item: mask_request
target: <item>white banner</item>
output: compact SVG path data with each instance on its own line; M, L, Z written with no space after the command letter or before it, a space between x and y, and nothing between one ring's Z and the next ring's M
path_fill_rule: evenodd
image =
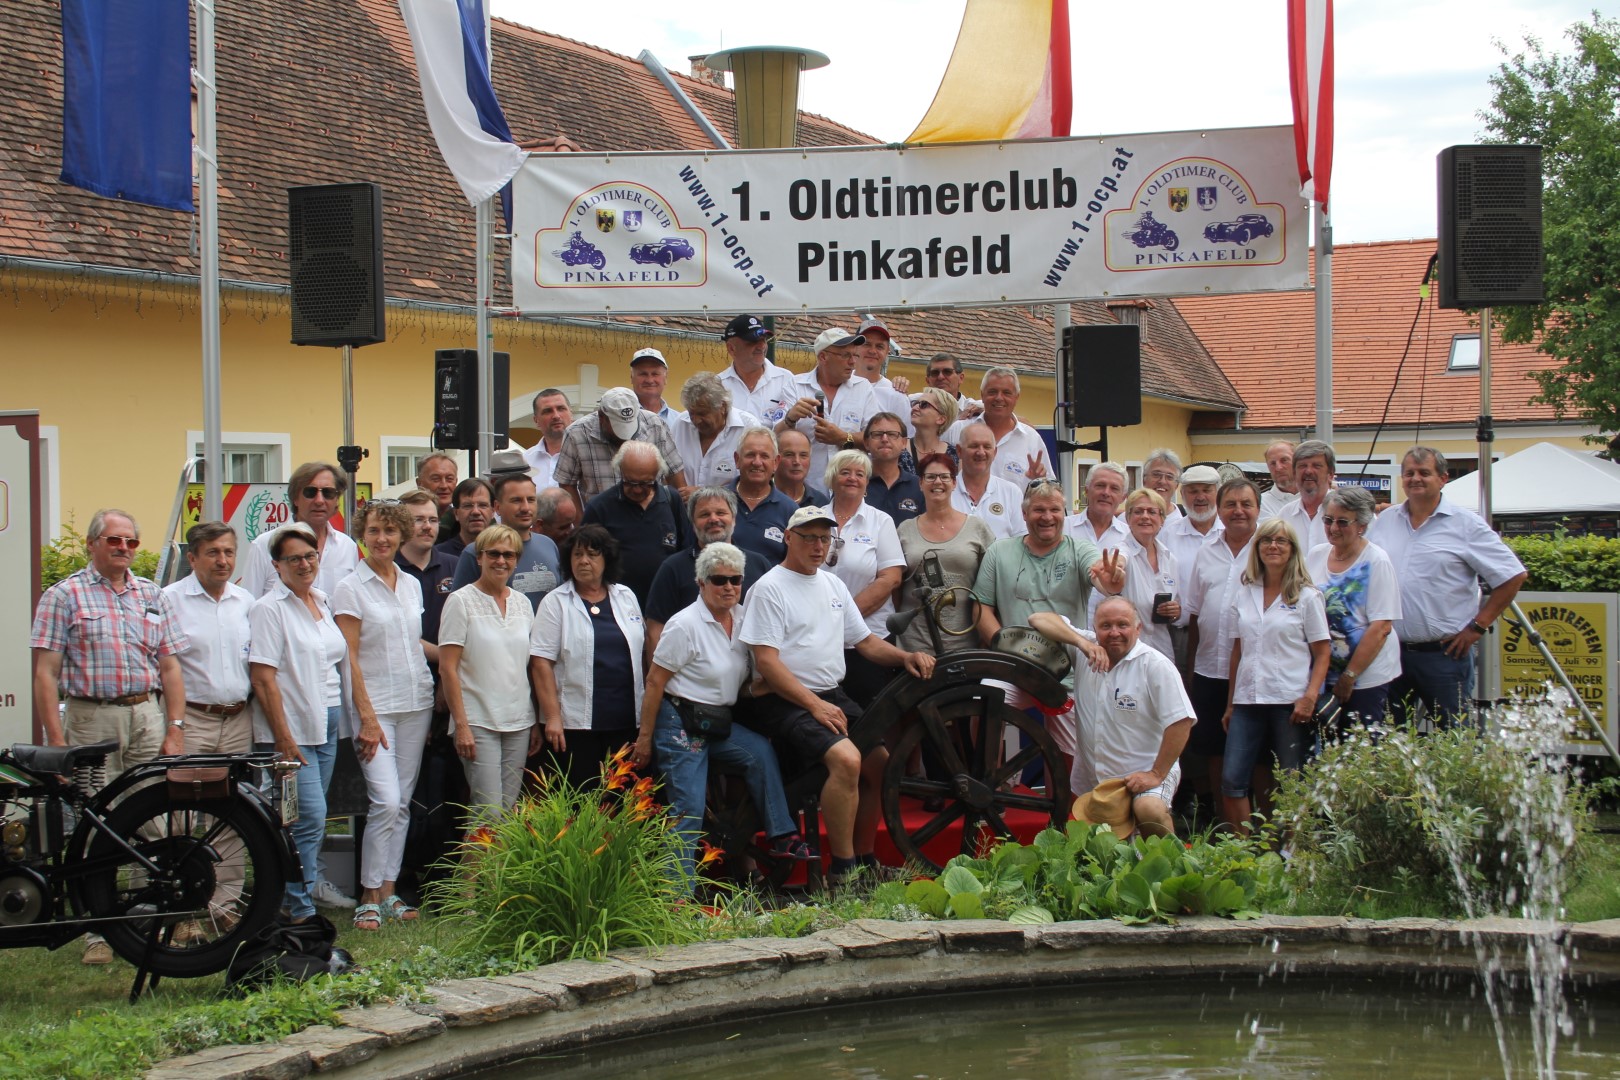
M782 313L1030 303L1123 296L1225 293L1306 289L1310 218L1300 198L1291 127L929 146L698 152L533 154L516 178L512 277L517 308L535 313Z

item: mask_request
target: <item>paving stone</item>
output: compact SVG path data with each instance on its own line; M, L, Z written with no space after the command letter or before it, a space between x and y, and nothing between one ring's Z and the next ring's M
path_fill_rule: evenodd
M601 961L576 960L559 962L534 970L533 975L562 985L587 1002L624 995L652 985L653 977L651 972L645 968L618 960L609 959Z
M172 1059L147 1073L148 1080L298 1080L312 1072L313 1066L309 1054L302 1049L281 1044L255 1044L246 1046L225 1046L209 1048L187 1056Z
M1566 939L1572 947L1592 952L1620 952L1620 918L1570 925L1567 929Z
M937 948L938 942L937 935L931 927L925 924L900 923L864 919L854 921L843 927L818 932L810 937L836 945L851 957L871 958L919 955Z
M492 979L477 978L453 981L428 987L434 1001L417 1003L411 1006L413 1011L442 1019L448 1027L474 1026L544 1011L555 1007L554 1000L523 986L499 983Z
M784 938L767 939L782 958L785 966L793 966L842 962L845 956L844 951L830 942L813 937L788 939Z
M667 984L782 966L782 956L776 949L760 946L748 938L730 941L698 943L655 953L638 949L633 957L614 953L613 958L630 960L653 973L653 981L658 984Z
M327 1071L353 1065L370 1058L389 1045L389 1039L385 1036L355 1028L335 1028L324 1025L318 1025L284 1038L280 1045L301 1049L307 1053L316 1071Z
M944 920L938 923L937 932L942 946L949 952L1025 952L1032 946L1031 934L1026 933L1026 927L992 919L969 919L965 920Z
M572 994L566 986L535 971L514 973L493 978L493 982L526 990L540 996L550 1002L548 1007L560 1010L577 1009L579 1000Z
M1162 925L1128 926L1115 920L1081 920L1042 925L1037 941L1040 946L1060 950L1065 950L1118 945L1137 946L1169 942L1174 929Z
M417 1013L403 1006L383 1005L342 1010L336 1015L344 1026L378 1034L387 1037L389 1046L399 1046L441 1034L446 1029L443 1021L436 1017Z

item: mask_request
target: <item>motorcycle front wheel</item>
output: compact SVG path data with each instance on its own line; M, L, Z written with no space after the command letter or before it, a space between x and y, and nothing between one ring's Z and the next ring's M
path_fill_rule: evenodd
M278 848L285 840L240 797L182 803L171 800L163 784L136 791L114 807L106 819L110 828L127 842L133 852L100 831L91 837L84 859L89 866L80 883L81 910L93 918L113 920L96 927L117 955L158 975L181 978L201 977L225 970L239 945L255 936L274 919L282 901L286 882Z
M1174 252L1179 246L1179 237L1172 231L1167 231L1164 233L1161 245L1165 250Z

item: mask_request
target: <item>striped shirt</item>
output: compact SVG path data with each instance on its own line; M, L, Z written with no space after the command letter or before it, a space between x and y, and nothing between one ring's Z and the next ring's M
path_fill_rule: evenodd
M172 602L154 582L129 574L123 591L117 591L90 565L52 586L42 597L31 628L30 647L63 654L59 684L62 693L72 697L115 698L159 689L159 659L183 651L188 644Z

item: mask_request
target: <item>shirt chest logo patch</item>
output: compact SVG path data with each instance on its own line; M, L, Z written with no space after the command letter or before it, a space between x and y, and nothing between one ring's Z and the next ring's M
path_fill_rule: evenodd
M772 526L765 529L763 533L763 537L768 540L780 543L784 542L784 534L782 529L776 526Z
M1138 707L1137 699L1132 695L1115 688L1114 693L1114 707L1119 710L1130 711L1135 711Z
M994 515L1001 516L1005 511L1003 504L997 502L993 502L988 505L989 512Z

